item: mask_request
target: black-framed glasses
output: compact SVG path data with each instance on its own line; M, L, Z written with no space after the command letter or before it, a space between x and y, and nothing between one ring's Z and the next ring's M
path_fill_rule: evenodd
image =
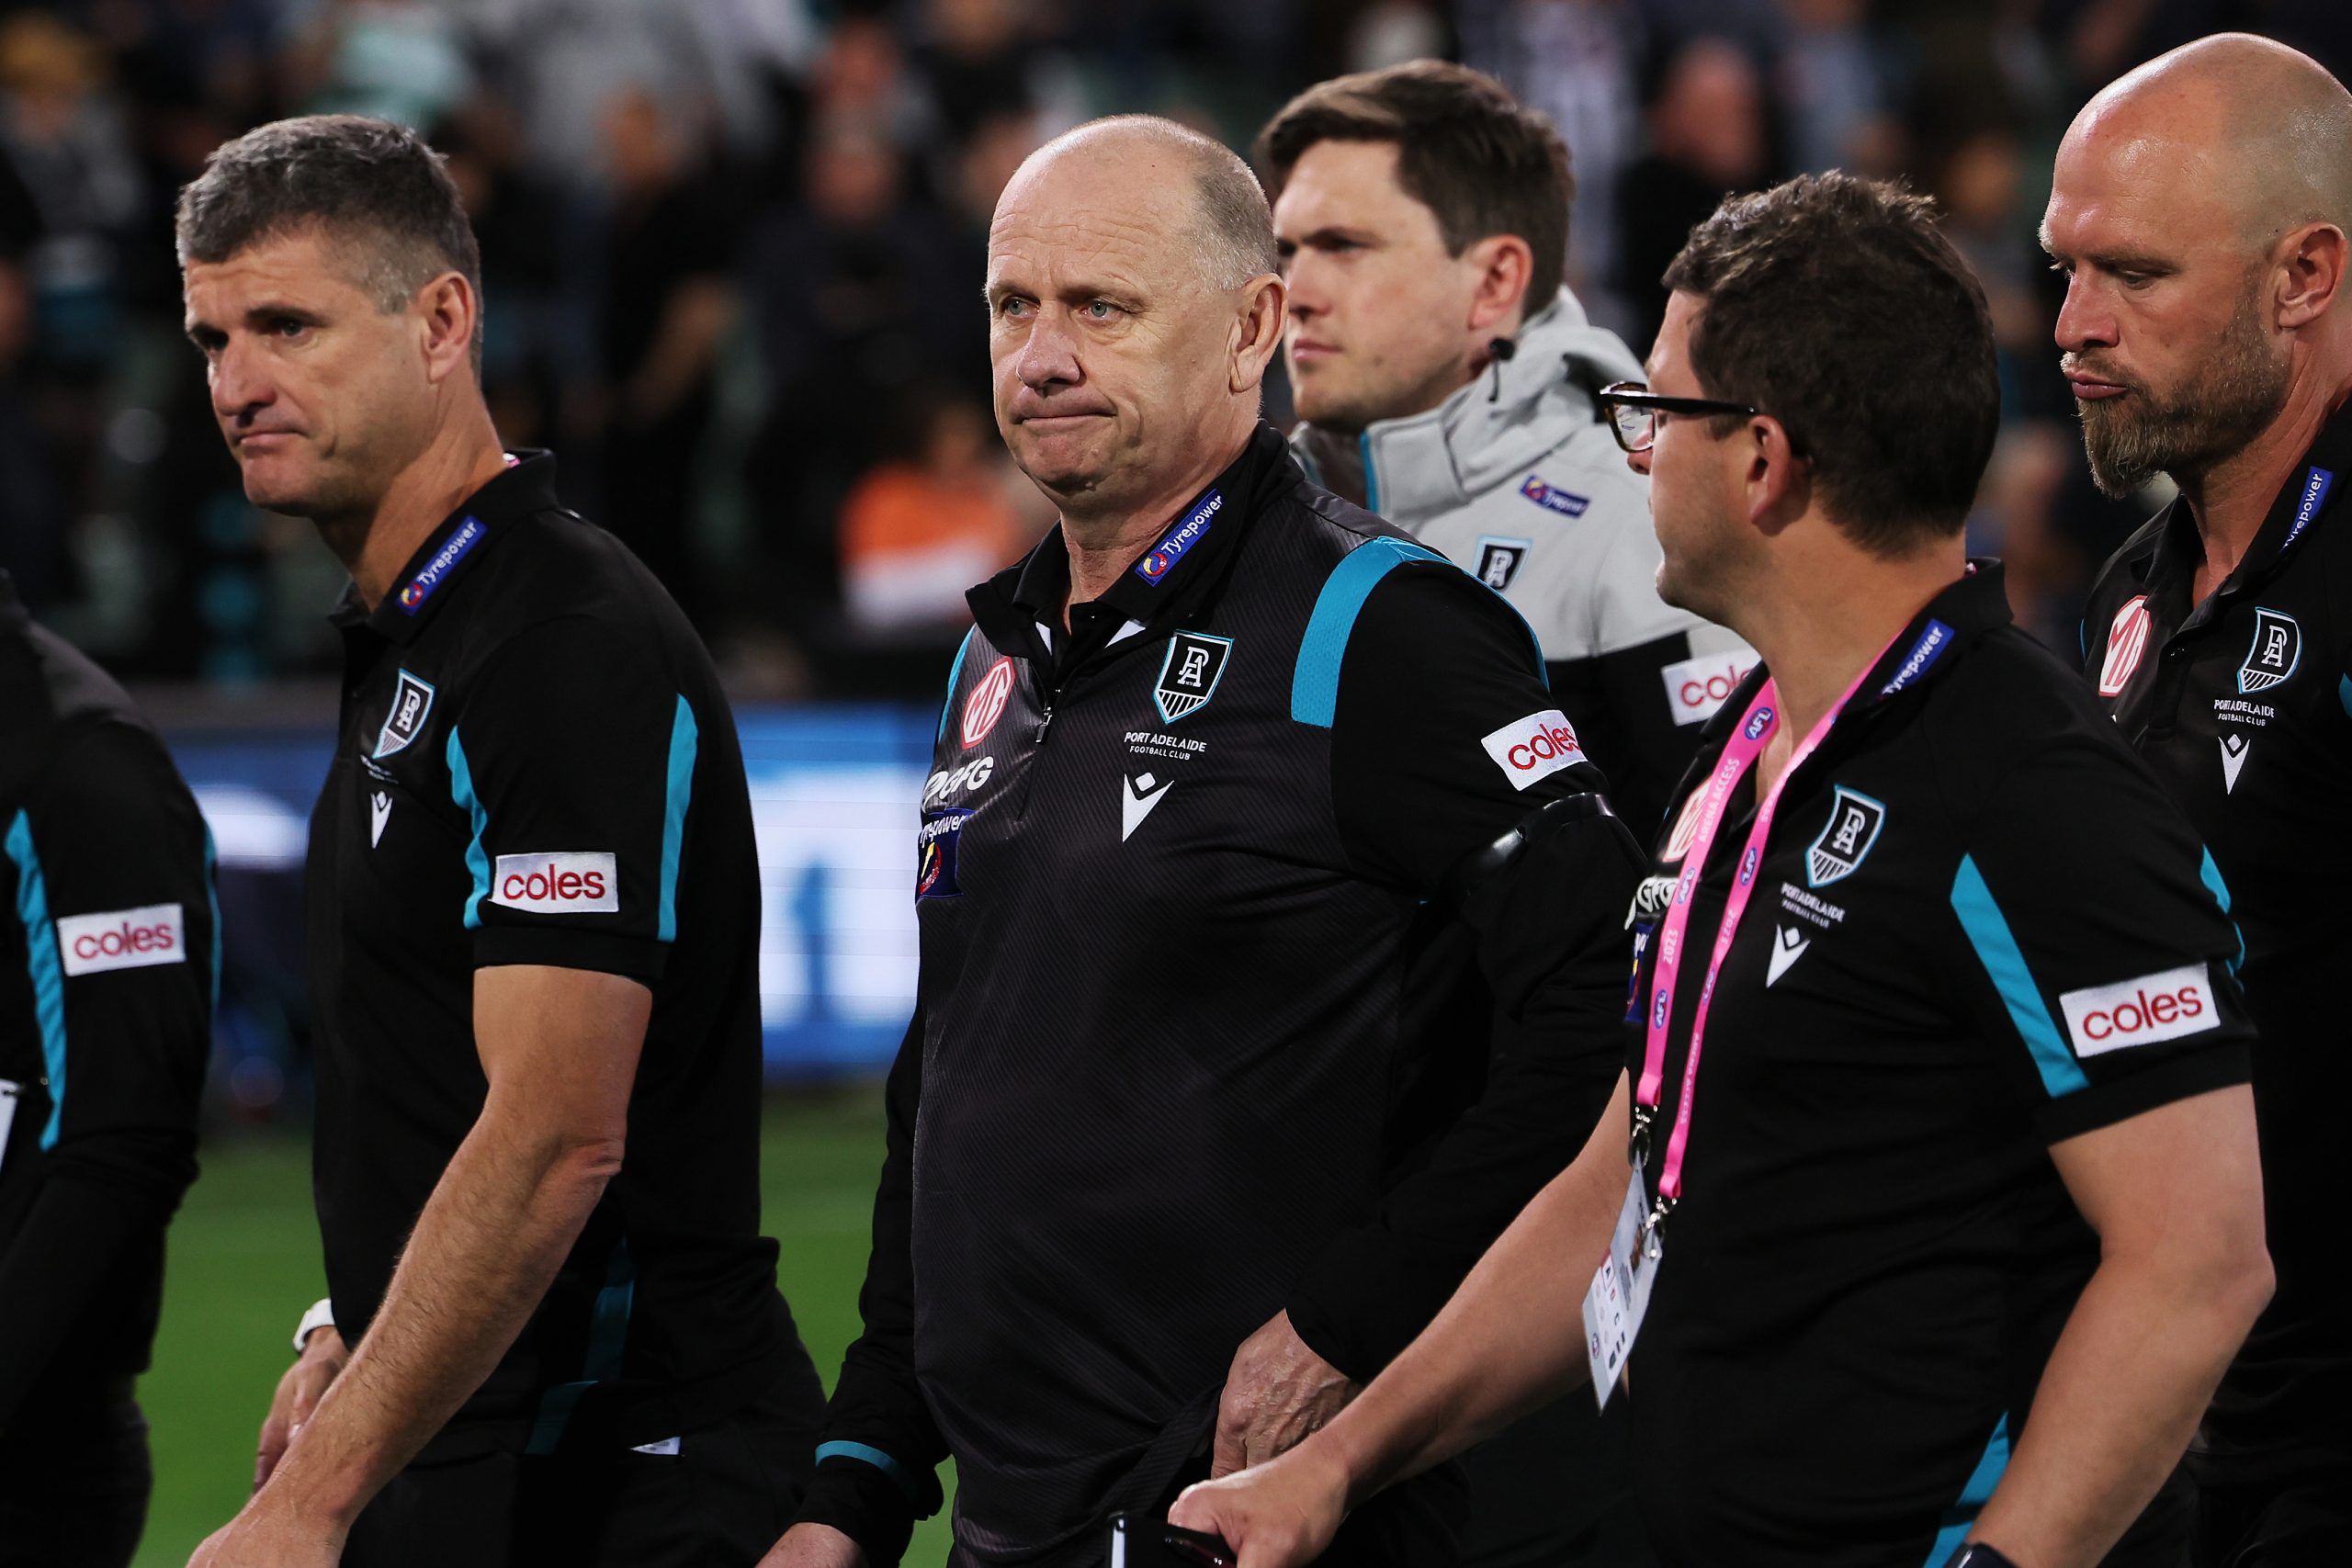
M1607 385L1597 393L1598 403L1620 446L1630 455L1649 451L1656 442L1657 413L1689 416L1758 416L1759 411L1748 405L1712 400L1668 396L1650 392L1643 383L1628 381Z

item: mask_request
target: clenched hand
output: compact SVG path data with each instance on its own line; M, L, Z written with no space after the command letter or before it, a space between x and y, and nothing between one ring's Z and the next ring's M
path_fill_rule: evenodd
M1266 1461L1295 1446L1335 1416L1360 1392L1360 1386L1313 1351L1297 1336L1285 1311L1276 1315L1241 1345L1234 1359L1220 1404L1213 1450L1213 1478Z

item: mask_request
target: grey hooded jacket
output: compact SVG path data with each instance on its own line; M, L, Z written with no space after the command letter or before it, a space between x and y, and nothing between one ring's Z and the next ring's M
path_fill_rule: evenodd
M1641 365L1618 336L1593 324L1566 288L1524 325L1512 351L1428 413L1374 423L1354 439L1301 424L1292 446L1316 481L1368 507L1477 576L1518 608L1543 646L1554 692L1586 748L1611 780L1611 799L1639 838L1654 829L1693 750L1699 729L1755 660L1736 636L1660 601L1654 583L1660 552L1650 521L1646 479L1632 470L1599 412L1595 393L1610 382L1641 379Z

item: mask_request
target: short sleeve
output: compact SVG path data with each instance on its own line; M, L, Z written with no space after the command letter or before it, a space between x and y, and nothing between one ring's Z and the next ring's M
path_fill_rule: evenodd
M1951 888L1951 908L1962 934L1958 984L2032 1104L2041 1134L2052 1143L2248 1077L2252 1032L2234 973L2244 953L2220 874L2186 820L2139 760L2103 735L2053 739L2010 770L1969 832Z
M155 736L131 725L106 722L66 738L23 809L1 826L17 877L17 913L26 928L28 958L49 1087L49 1116L37 1134L41 1148L150 1192L168 1208L193 1172L189 1153L209 1047L216 984L216 912L206 828L194 800Z
M1603 789L1605 784L1547 686L1542 657L1526 625L1502 599L1453 566L1391 540L1378 538L1359 549L1335 574L1370 571L1386 555L1396 563L1365 592L1347 635L1331 720L1334 805L1349 854L1368 877L1423 895L1432 892L1463 857L1493 842L1555 797Z
M452 794L472 820L467 859L472 884L464 911L477 965L537 964L607 972L651 984L660 978L676 932L679 871L691 847L695 778L701 766L700 723L652 642L609 622L578 616L530 628L495 653L463 702L447 744Z

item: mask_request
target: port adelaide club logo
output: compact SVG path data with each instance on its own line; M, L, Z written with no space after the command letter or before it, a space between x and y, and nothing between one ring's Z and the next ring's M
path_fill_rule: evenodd
M1476 575L1488 588L1499 592L1509 588L1518 574L1532 546L1531 540L1482 536L1478 541L1479 552Z
M1232 639L1191 632L1179 632L1171 637L1154 692L1156 705L1163 722L1175 723L1206 705L1212 697L1234 647Z
M2262 693L2284 683L2296 671L2300 659L2301 632L2298 623L2290 616L2263 606L2256 611L2256 627L2252 643L2238 671L2236 682L2239 694L2249 695Z
M1830 818L1808 849L1806 860L1808 885L1815 889L1843 879L1856 872L1873 846L1884 825L1887 808L1882 803L1839 784L1836 789Z

